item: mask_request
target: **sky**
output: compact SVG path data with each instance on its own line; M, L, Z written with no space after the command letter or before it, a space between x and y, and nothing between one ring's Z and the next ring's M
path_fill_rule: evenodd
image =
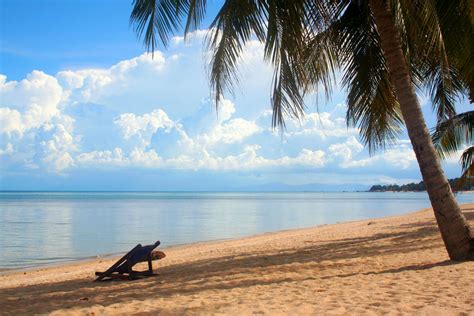
M263 45L255 40L248 44L239 63L240 82L234 94L225 94L216 113L206 67L207 53L202 44L205 31L219 7L219 1L212 1L201 30L194 32L186 41L177 33L167 48L160 46L153 56L147 53L129 24L131 1L0 0L0 190L132 190L147 191L320 190L364 190L374 184L419 182L421 178L416 160L405 132L394 146L370 155L359 138L357 128L347 127L345 119L345 91L337 86L330 100L321 99L316 107L315 96L309 96L306 116L301 121L287 120L287 131L274 130L271 126L270 90L272 70L263 60ZM451 157L442 164L449 179L458 176L460 172L458 157ZM420 90L419 96L429 128L435 125L429 98ZM460 110L468 107L466 100L460 103Z

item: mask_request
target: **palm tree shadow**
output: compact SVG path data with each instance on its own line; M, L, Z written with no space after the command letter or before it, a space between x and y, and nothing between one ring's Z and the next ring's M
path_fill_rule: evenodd
M404 266L397 268L389 269L378 271L371 271L362 273L358 273L340 274L336 276L324 277L321 279L330 279L336 277L340 278L351 277L357 275L372 275L393 274L400 273L408 271L420 271L427 270L438 267L446 266L450 266L460 264L463 262L457 262L449 260L445 260L445 261L434 263L414 265L410 265Z
M371 275L390 274L403 272L408 271L421 271L431 269L436 267L449 266L460 264L462 262L457 262L449 260L445 260L445 261L434 263L425 264L417 265L411 265L405 266L398 268L384 270L382 271L372 272L362 273L365 275Z

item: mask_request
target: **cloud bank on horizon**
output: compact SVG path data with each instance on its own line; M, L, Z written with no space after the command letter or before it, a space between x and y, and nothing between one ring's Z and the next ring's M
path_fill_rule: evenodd
M346 127L343 91L337 91L328 105L308 108L307 114L301 121L287 120L287 129L283 134L272 129L269 99L272 71L262 60L264 47L258 42L249 42L240 64L241 81L235 97L225 96L216 113L209 90L201 42L204 32L199 30L189 42L175 36L169 51L142 55L119 62L109 67L61 71L54 75L34 69L21 81L9 81L6 76L0 74L0 176L0 189L41 189L41 183L48 189L88 189L86 184L77 185L86 174L89 182L99 181L101 189L169 188L186 190L191 188L214 189L204 181L212 176L220 188L243 188L253 185L271 183L298 185L313 183L342 185L347 184L402 183L420 179L414 154L405 135L397 144L383 152L370 156L358 138L358 129ZM124 175L123 179L137 178L139 185L131 187L125 181L122 186L108 184L102 178L112 172ZM457 176L458 160L453 159L445 163L449 176ZM158 186L149 186L151 179L141 180L144 174L162 177ZM171 171L183 178L182 182L163 179Z

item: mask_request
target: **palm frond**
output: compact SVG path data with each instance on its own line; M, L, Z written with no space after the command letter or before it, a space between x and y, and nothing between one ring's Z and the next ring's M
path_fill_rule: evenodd
M467 177L468 176L474 176L473 170L474 150L474 146L470 147L464 151L461 157L461 165L463 170Z
M324 92L327 100L329 98L336 83L336 70L341 67L341 61L338 52L340 48L335 40L338 36L340 29L339 13L337 16L338 18L328 25L325 25L328 18L316 16L310 18L318 20L311 22L312 32L308 32L307 36L305 40L305 45L302 56L307 79L306 86L303 88L307 91L319 91L319 87L322 86ZM334 8L325 11L339 11Z
M264 58L273 64L274 70L271 98L273 110L273 117L272 122L274 127L279 126L284 127L284 121L286 117L301 117L304 113L304 92L305 76L300 57L306 32L305 25L305 1L229 1L225 3L212 24L215 30L208 40L208 47L213 53L210 65L211 70L210 75L211 85L216 94L216 105L224 90L232 91L236 82L238 82L237 69L239 58L246 43L254 37L265 43Z
M188 13L190 8L188 0L134 0L132 12L130 18L130 24L134 27L134 31L142 37L144 33L144 43L148 51L154 52L158 43L158 38L166 46L169 41L171 35L178 31L181 26L183 17Z
M237 69L239 60L246 42L248 42L254 35L261 40L264 38L265 31L265 22L260 5L253 1L242 0L238 1L226 1L211 25L212 31L206 39L207 47L212 53L210 64L210 78L211 86L215 94L216 107L219 102L221 97L226 90L233 91L234 84L238 82Z
M285 117L301 117L305 111L304 97L306 92L322 86L328 98L334 85L336 69L343 68L342 84L348 89L348 104L347 121L350 126L359 126L362 138L371 152L393 141L400 131L403 123L400 111L388 73L376 28L366 1L334 0L321 1L301 0L286 1L276 0L227 0L223 5L211 25L211 31L207 38L207 48L211 50L210 71L211 86L216 97L216 107L225 90L231 92L238 81L238 66L245 44L253 38L265 43L264 58L274 66L271 98L273 109L273 126L284 126ZM429 87L439 121L447 121L455 115L455 104L459 95L466 92L467 88L474 94L474 65L471 61L474 44L471 37L465 35L474 35L472 3L468 0L407 0L393 1L387 0L400 33L407 63L412 71L412 80L415 85ZM180 29L184 21L184 35L198 28L206 13L207 0L134 0L130 21L137 33L143 36L147 49L154 51L159 40L166 45L171 35ZM440 144L447 144L447 149L454 148L453 143L440 136ZM450 132L439 130L436 135L446 134ZM457 34L461 28L465 34ZM461 48L456 49L457 42Z
M398 2L401 16L400 20L404 22L404 35L409 53L408 60L412 66L412 78L415 85L427 88L431 95L433 110L437 113L438 122L455 115L455 103L465 91L463 82L459 80L455 67L451 64L445 44L440 16L436 6L436 1L432 0L404 0Z
M184 32L185 36L191 32L196 30L199 26L204 17L205 17L207 5L207 1L205 0L188 0L189 2L189 6L187 19Z
M472 102L474 102L474 64L472 61L474 58L474 41L471 39L474 38L474 2L470 0L436 0L436 8L440 23L440 27L448 58L452 67L456 69L459 76L464 83Z
M306 79L301 56L306 32L305 25L305 1L296 0L294 1L268 1L268 6L266 6L267 26L267 31L265 41L265 58L272 62L275 70L273 78L272 103L273 112L272 123L274 127L279 126L284 127L284 123L285 117L289 117L300 118L304 113L305 108L304 101L304 93L303 89Z
M426 85L429 86L432 102L433 111L436 113L438 122L450 118L456 114L456 103L460 102L463 94L465 90L463 82L458 75L457 71L452 67L443 70L442 67L435 65L426 73L425 80L426 78Z
M470 147L464 151L461 157L461 163L463 172L462 173L460 177L456 182L454 186L454 190L457 191L461 190L465 185L471 183L472 186L472 179L474 175L474 166L473 162L474 156L474 146L472 146Z
M378 148L384 148L386 144L393 142L401 130L402 121L399 105L390 82L387 68L376 29L367 7L351 4L346 10L341 20L338 43L340 48L341 60L344 66L344 75L341 82L348 88L348 109L346 117L349 126L359 126L361 138L368 147L371 153Z
M155 50L159 39L166 47L171 36L181 29L184 18L186 16L186 21L184 31L184 36L197 29L205 16L207 5L207 0L134 0L132 12L130 18L130 24L134 26L134 31L143 37L144 43L147 49L152 52Z
M474 111L468 111L455 116L438 124L432 134L432 139L439 156L442 158L453 155L464 146L473 142L474 120Z
M472 62L474 51L474 44L472 40L474 36L474 25L471 18L469 0L402 0L406 16L405 20L410 21L410 41L413 47L412 51L415 57L412 63L417 69L422 85L427 88L431 96L433 108L437 115L438 121L444 120L456 114L455 105L464 95L474 95L474 66Z

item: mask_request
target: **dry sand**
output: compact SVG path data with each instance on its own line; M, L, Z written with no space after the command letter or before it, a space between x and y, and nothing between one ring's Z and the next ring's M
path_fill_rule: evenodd
M449 261L438 232L431 210L427 209L403 216L347 223L273 233L247 238L178 247L166 250L168 257L155 264L161 276L135 281L121 281L93 283L94 271L103 270L115 261L111 259L79 263L24 272L15 272L0 276L0 314L15 315L51 313L55 315L76 314L84 315L135 314L161 314L165 315L186 314L275 314L390 314L445 315L449 314L474 315L474 262L456 263ZM462 207L471 224L474 224L474 203Z

